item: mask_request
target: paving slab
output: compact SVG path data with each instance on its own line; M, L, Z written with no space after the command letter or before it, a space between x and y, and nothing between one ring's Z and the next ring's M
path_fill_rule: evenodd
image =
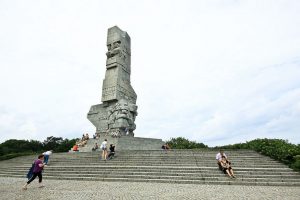
M33 181L28 187L28 190L24 191L21 188L27 180L23 178L10 178L0 177L0 192L2 200L10 200L14 199L18 200L35 199L47 200L56 199L72 200L81 199L118 199L123 200L140 199L173 199L181 199L198 199L251 199L256 200L267 199L274 200L278 199L283 200L299 200L300 194L300 187L261 186L222 185L208 185L186 184L153 183L141 182L113 182L91 181L79 181L57 180L50 180L44 179L45 188L38 188L37 180Z

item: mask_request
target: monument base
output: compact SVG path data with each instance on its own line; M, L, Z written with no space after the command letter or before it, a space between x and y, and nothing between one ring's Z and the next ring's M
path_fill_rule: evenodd
M79 152L92 152L92 149L95 145L96 142L100 148L101 143L107 138L108 146L113 143L116 147L116 151L123 150L157 150L161 149L161 148L164 143L161 139L147 138L136 137L128 136L123 136L119 138L108 136L100 135L100 139L89 139L87 143L84 147L79 148ZM102 149L98 149L98 151L100 150Z

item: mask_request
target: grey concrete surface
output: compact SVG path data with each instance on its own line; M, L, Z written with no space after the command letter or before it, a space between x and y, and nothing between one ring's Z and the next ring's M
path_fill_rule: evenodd
M183 184L153 183L112 182L90 181L77 181L55 180L43 180L45 187L43 188L38 188L38 181L36 180L28 186L28 190L24 191L21 189L27 179L23 178L6 178L0 177L0 199L5 200L11 200L15 199L19 200L32 199L40 199L44 200L57 199L71 200L82 199L120 199L124 200L139 199L160 199L158 200L167 199L221 199L225 200L230 199L255 199L259 200L264 199L298 200L300 196L300 187L259 186L216 185L205 185Z
M96 128L96 133L99 135L117 135L115 136L125 135L134 136L133 132L136 128L135 121L137 114L137 106L136 104L137 96L131 84L130 78L131 70L131 40L126 31L122 31L119 27L115 26L108 29L107 40L107 46L108 50L106 54L107 58L106 63L106 68L105 79L103 80L102 91L102 96L101 101L104 103L91 106L90 110L87 117Z

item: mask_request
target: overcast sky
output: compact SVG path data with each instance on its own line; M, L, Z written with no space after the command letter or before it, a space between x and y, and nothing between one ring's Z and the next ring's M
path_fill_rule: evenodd
M137 94L138 115L136 121L135 136L166 139L182 136L211 146L244 142L258 138L274 138L287 139L293 143L300 143L300 1L252 0L247 1L229 0L185 0L179 1L171 0L143 1L139 0L89 1L64 0L32 1L0 0L0 142L10 139L28 139L43 140L48 136L58 136L71 139L88 132L92 135L96 130L86 117L91 105L101 104L101 88L105 73L107 29L115 25L128 32L131 38L132 65L131 82Z

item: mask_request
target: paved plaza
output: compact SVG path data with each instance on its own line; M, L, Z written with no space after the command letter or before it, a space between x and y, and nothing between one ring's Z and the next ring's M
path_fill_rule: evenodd
M137 200L144 199L196 199L221 199L225 200L230 199L255 199L259 200L264 199L277 199L300 200L300 187L288 187L266 186L259 186L207 185L179 184L150 183L118 182L75 181L55 180L50 180L44 179L45 188L38 188L38 184L36 179L25 192L20 189L27 179L17 178L6 178L0 177L0 199L6 200L21 199L19 200L32 199L41 199L45 200L52 199L64 199L68 200L85 199L120 199L124 200L137 199Z

